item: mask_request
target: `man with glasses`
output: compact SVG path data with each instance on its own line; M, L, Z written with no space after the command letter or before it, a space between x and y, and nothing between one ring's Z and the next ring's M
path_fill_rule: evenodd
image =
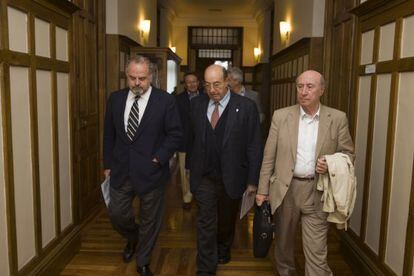
M347 118L344 112L320 104L320 98L324 92L325 84L323 76L318 72L310 70L302 73L296 80L297 94L297 105L277 110L274 113L265 148L256 201L259 206L266 200L270 201L273 213L275 210L276 233L275 257L278 274L282 276L296 275L294 256L297 227L301 223L303 248L305 257L305 275L333 275L327 263L327 242L328 226L327 218L328 214L322 211L323 204L321 200L322 192L316 189L318 175L328 173L328 167L324 156L340 152L347 154L353 160L354 147L349 131Z
M252 193L256 191L262 157L262 148L259 117L255 103L249 99L231 92L228 87L227 71L221 65L211 65L205 71L205 91L208 97L198 97L191 101L191 115L192 131L186 165L190 170L190 184L191 190L199 206L199 211L197 223L197 246L198 250L197 263L197 275L215 275L217 264L224 264L230 261L230 249L234 238L235 222L240 199L245 191Z

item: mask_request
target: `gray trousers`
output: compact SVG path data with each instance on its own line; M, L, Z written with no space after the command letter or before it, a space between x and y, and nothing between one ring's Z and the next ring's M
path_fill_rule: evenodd
M281 205L277 209L275 214L276 230L275 253L276 261L276 265L279 275L284 276L296 275L295 262L294 256L296 235L299 222L302 226L302 241L305 258L305 276L324 276L333 275L327 263L327 237L329 226L327 220L327 213L322 211L322 204L320 200L322 193L316 190L316 185L315 181L306 181L293 179Z
M161 226L164 209L164 200L165 184L139 197L140 203L139 226L135 221L135 216L132 203L136 195L131 183L128 181L118 189L110 188L110 193L109 216L114 229L130 242L138 242L137 249L137 266L143 266L150 263L151 254L156 242Z

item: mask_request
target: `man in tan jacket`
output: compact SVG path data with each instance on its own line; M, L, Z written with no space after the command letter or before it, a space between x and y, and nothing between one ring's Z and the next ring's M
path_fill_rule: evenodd
M321 192L316 190L317 175L327 173L327 163L323 156L339 152L347 153L353 159L353 143L349 132L348 123L345 113L325 106L320 103L320 98L324 92L325 86L323 77L319 72L309 70L302 73L296 80L298 104L274 112L265 148L256 201L259 206L265 200L269 200L275 217L276 229L276 243L275 250L276 264L279 275L295 275L294 251L297 228L300 222L302 226L302 232L303 248L306 261L305 268L306 275L333 275L327 263L327 236L328 230L327 213L322 211Z

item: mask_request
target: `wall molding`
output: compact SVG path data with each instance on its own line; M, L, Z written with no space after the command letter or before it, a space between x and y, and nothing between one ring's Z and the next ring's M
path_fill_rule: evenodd
M356 275L373 276L381 276L385 275L377 264L371 260L367 253L355 242L349 234L345 233L341 233L341 250L345 259L351 264L350 266Z
M42 259L30 272L34 275L58 275L59 273L80 249L81 239L81 226L76 226L46 255Z

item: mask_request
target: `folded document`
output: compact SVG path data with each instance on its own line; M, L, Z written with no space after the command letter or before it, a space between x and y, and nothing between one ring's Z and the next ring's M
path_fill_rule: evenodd
M104 201L107 207L109 206L110 200L110 176L109 176L102 182L101 187L101 189Z

